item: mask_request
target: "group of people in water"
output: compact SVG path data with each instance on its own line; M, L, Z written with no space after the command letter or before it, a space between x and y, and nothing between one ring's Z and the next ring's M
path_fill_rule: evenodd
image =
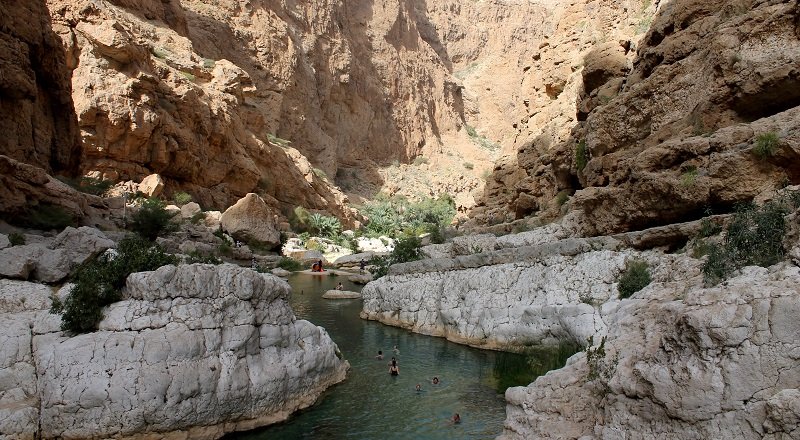
M389 374L392 376L399 376L399 368L398 363L396 358L400 353L400 352L396 344L393 348L393 352L396 356L392 356L390 362L388 363L389 369ZM460 423L461 419L459 413L454 413L450 420L453 423ZM441 382L438 376L434 376L431 380L431 384L437 385ZM374 357L378 360L383 360L384 358L382 350L378 350L378 354ZM421 383L417 383L415 387L415 392L422 392L422 388Z

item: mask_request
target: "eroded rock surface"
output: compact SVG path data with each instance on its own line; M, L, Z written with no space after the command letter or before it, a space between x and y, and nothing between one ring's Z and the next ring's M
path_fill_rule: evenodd
M529 247L524 244L548 236L532 231L519 237L506 237L500 242L507 247L500 250L484 251L478 246L495 246L498 239L492 236L462 237L463 249L473 248L474 253L452 257L423 260L391 266L388 276L368 284L362 291L364 302L362 317L467 344L489 348L512 349L541 344L555 344L562 340L584 345L588 337L607 332L603 315L618 295L617 280L631 260L643 260L649 263L655 279L674 277L685 279L699 276L699 260L684 261L656 252L641 252L623 248L622 242L611 239L565 239Z
M746 268L741 275L713 288L671 282L655 283L629 300L622 301L617 310L606 318L608 325L605 362L613 366L609 381L587 381L589 369L585 354L579 352L563 369L551 372L527 387L510 388L506 393L508 414L502 439L555 438L617 439L625 436L636 438L724 438L786 440L798 438L798 420L800 372L797 311L800 300L800 268L784 263L770 268Z
M0 320L6 330L1 333L0 384L0 432L13 438L106 438L110 437L143 438L176 435L198 438L217 438L227 432L257 427L283 420L293 411L311 405L324 389L344 379L348 366L323 328L295 318L288 304L289 285L278 278L230 265L184 265L162 267L158 271L132 274L127 281L125 300L109 306L97 332L69 337L59 331L60 317L49 313L51 291L46 286L19 281L0 280Z

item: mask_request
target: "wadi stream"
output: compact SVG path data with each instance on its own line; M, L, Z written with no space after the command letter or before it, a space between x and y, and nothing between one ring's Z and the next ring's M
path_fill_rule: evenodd
M293 289L291 304L298 318L308 320L326 329L351 365L346 381L333 387L325 393L317 404L295 415L285 422L255 431L234 434L229 438L246 439L480 439L493 438L501 433L505 416L504 390L509 386L528 385L540 372L561 366L570 353L563 350L536 356L481 350L453 343L444 339L417 334L398 328L360 319L361 300L328 300L320 298L324 292L342 282L346 290L360 291L360 286L351 283L343 276L336 277L296 274L288 279ZM400 376L390 376L388 364L393 356L397 359ZM457 412L462 421L455 425L450 419ZM375 359L379 349L385 354L382 360ZM439 384L432 384L433 377L441 379ZM421 391L415 391L416 384L421 384Z

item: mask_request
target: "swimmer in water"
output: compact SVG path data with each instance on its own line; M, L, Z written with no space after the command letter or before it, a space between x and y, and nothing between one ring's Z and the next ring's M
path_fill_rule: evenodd
M434 385L439 384L439 379L438 377L434 377L432 381L432 382Z
M377 356L375 358L379 360L382 360L383 359L383 355L381 350L379 350Z
M421 392L422 391L421 384L419 383L417 384L416 385L415 389L417 392Z
M396 344L395 346L394 344L393 351L395 355L399 355L400 352Z
M399 368L397 365L396 361L393 360L389 370L390 375L394 376L398 376L399 374Z
M452 423L457 424L461 422L461 419L459 414L457 413L455 413L452 418Z

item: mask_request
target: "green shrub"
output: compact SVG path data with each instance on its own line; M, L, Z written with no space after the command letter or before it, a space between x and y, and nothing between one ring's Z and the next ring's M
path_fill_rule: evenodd
M203 61L203 67L207 69L212 69L214 68L216 63L215 60L208 58L204 58Z
M556 202L558 206L562 206L566 203L569 198L569 192L566 190L561 190L556 196Z
M449 225L456 213L455 203L451 197L445 194L437 198L425 198L416 202L410 202L406 199L401 197L388 198L380 197L362 207L361 213L369 220L364 228L367 235L375 237L383 235L396 237L400 231L407 230L418 232L429 232Z
M326 216L316 213L309 215L307 222L311 232L321 237L332 238L337 236L341 233L342 227L339 219L331 216Z
M289 146L291 143L291 141L278 137L273 134L269 133L266 135L269 142L284 148Z
M769 157L774 156L778 148L779 136L774 132L766 132L757 136L756 141L756 145L754 146L752 151L759 159L764 160Z
M473 170L475 165L470 162L464 162L463 165L464 168L468 170Z
M132 230L148 240L153 241L160 235L174 230L174 225L169 222L174 215L166 211L164 203L156 198L150 198L145 201L137 212L132 215L130 225Z
M185 192L178 192L173 195L174 202L175 201L176 206L182 206L192 201L192 196Z
M413 164L418 166L420 165L429 163L429 159L423 156L418 156L414 159Z
M681 175L681 186L688 187L692 186L695 182L698 175L698 171L696 167L692 166L684 171Z
M420 251L421 243L419 237L412 235L411 235L398 238L391 254L392 264L402 263L412 261L419 260L421 257Z
M303 232L307 230L309 226L308 225L310 214L306 209L300 206L296 206L289 215L289 222L292 230L296 231Z
M589 156L585 140L581 139L578 143L576 147L575 154L575 159L576 167L578 171L582 171L588 163L589 159Z
M421 251L420 253L421 241L416 235L405 235L396 240L394 249L388 257L383 257L373 258L372 262L377 268L373 275L374 279L378 279L388 273L389 266L396 264L414 261L421 259Z
M62 329L81 333L95 330L102 317L102 308L121 299L120 292L127 278L131 273L154 270L162 266L177 263L177 258L167 254L158 246L136 236L128 236L119 243L115 257L103 254L79 267L71 278L74 285L64 303L53 301L53 312L62 314Z
M69 226L75 226L75 220L73 216L60 206L47 204L42 204L29 209L23 216L22 220L27 228L46 230L61 230Z
M200 211L194 214L193 214L191 218L190 217L190 222L195 225L199 224L205 220L206 215L204 212Z
M785 256L782 243L785 232L785 215L787 211L784 200L774 200L757 209L751 204L739 206L730 221L722 245L711 245L706 263L703 268L704 279L708 284L715 285L726 278L737 269L747 266L758 266L767 267L780 261Z
M82 177L75 179L64 177L58 177L58 179L79 191L90 194L101 196L113 185L113 182L109 180L104 180L91 177Z
M16 232L11 232L8 236L9 241L11 245L11 246L15 246L24 245L26 241L24 235L20 233Z
M699 236L703 238L712 236L717 234L722 231L722 226L708 218L703 218L700 225Z
M223 261L215 255L205 254L198 251L191 251L185 260L186 264L200 263L205 264L213 264L218 265L223 263Z
M225 242L219 245L218 247L218 251L220 255L229 256L231 256L233 252L233 248L229 242L225 240Z
M303 270L303 265L298 261L288 257L283 257L277 262L277 267L293 272Z
M628 298L651 283L651 276L649 271L649 267L645 261L634 261L630 263L620 279L618 284L619 296L621 299Z
M214 235L222 240L224 243L233 244L227 235L226 235L221 226L212 234Z

